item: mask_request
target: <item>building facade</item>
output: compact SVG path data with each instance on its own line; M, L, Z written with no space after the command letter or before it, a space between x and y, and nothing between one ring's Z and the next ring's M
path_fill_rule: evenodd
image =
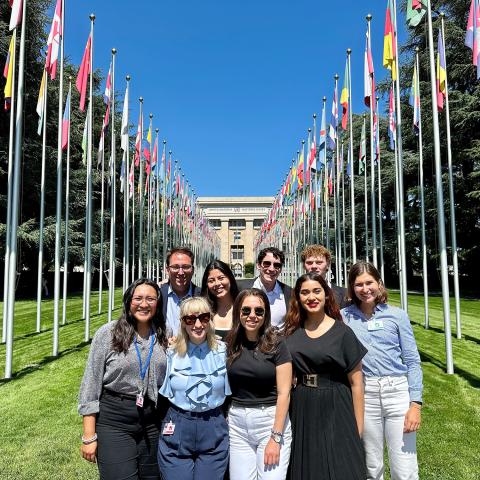
M240 278L244 276L245 264L250 263L255 263L254 252L254 240L274 201L274 197L199 197L196 202L203 210L211 225L216 231L221 241L221 260L230 265L236 277Z

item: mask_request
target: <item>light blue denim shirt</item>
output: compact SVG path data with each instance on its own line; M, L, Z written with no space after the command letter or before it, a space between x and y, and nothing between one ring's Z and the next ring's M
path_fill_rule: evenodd
M370 320L380 322L374 329L368 327L369 321L358 307L353 303L340 311L346 324L350 326L358 338L369 351L362 361L364 375L368 377L396 376L407 375L410 397L410 401L422 401L423 379L420 358L410 321L407 313L399 308L386 304L377 304Z
M190 282L190 287L187 294L181 298L174 292L169 284L168 290L167 303L167 315L166 319L167 335L171 335L176 336L180 328L180 304L182 301L184 299L192 296L192 285Z
M188 342L187 352L184 356L180 356L172 348L167 351L167 370L164 383L160 389L160 394L168 398L174 405L183 410L197 412L207 411L220 406L224 403L226 395L231 395L226 368L226 345L219 340L217 350L210 350L206 341L199 345Z

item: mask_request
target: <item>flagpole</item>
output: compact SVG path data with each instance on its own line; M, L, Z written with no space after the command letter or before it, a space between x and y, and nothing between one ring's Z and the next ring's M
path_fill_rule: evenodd
M64 0L62 0L62 21L61 19L62 28L60 46L61 50L60 63L59 91L58 114L57 155L57 177L56 200L55 258L54 287L54 308L53 331L53 335L52 356L58 356L59 340L59 312L60 290L60 273L61 251L61 245L62 237L61 233L62 211L62 132L63 107L63 94L64 88L63 84L64 64Z
M438 235L441 266L441 277L443 309L446 355L446 365L448 374L454 374L451 332L449 296L448 273L445 227L444 200L443 195L441 161L440 142L437 99L436 92L436 81L433 38L432 20L431 15L431 1L427 0L428 32L430 71L432 106L432 111L434 142L435 176L436 195L438 218Z
M156 186L155 188L156 204L156 253L155 257L156 265L156 278L157 284L160 280L160 264L159 260L160 254L160 190L160 171L161 165L159 165L158 139L159 135L159 130L160 129L156 128L156 137L155 144L157 151L155 174L154 182Z
M352 264L355 264L357 260L356 241L355 211L354 175L353 154L353 136L352 113L352 108L349 109L349 138L350 160L350 190L351 212L351 244ZM351 49L347 49L347 53L349 82L349 98L352 99L351 82Z
M152 183L151 179L152 165L152 138L150 138L149 151L150 158L149 161L149 170L147 178L146 185L148 184L147 191L147 258L147 274L148 278L152 278L152 219L151 196L151 191ZM149 129L150 135L152 135L153 118L153 114L151 112L149 115L150 120Z
M415 51L416 51L415 63L416 67L415 85L415 89L418 96L418 106L419 110L418 121L418 139L419 161L419 177L420 195L421 217L420 221L421 227L422 255L424 298L424 323L425 329L429 329L429 297L428 278L427 253L425 222L424 177L423 166L423 139L421 113L420 95L419 74L419 47L416 47Z
M163 242L162 249L163 247L162 258L162 280L163 278L163 271L166 261L167 242L166 219L166 204L167 182L167 169L166 146L166 140L163 140L163 147L162 160L164 157L163 166L162 205L162 238Z
M6 330L6 347L5 378L11 378L12 372L13 342L13 332L15 301L16 269L17 259L17 248L19 205L20 182L23 136L23 116L24 82L25 48L26 24L27 0L23 0L22 24L21 31L19 57L19 76L17 96L17 105L15 131L15 146L14 161L12 173L12 190L11 215L10 222L11 228L9 241L10 245L8 261L8 284ZM12 100L14 96L13 84L12 86Z
M90 336L90 307L91 285L91 247L92 203L92 161L93 129L93 62L94 40L94 26L95 16L92 12L89 17L91 22L90 35L90 60L89 83L89 127L87 165L87 188L86 223L86 242L85 255L86 259L85 282L85 325L84 340L89 342Z
M384 279L385 278L384 263L383 237L382 199L382 193L381 170L380 147L378 145L377 171L378 179L378 195L379 229L379 246L380 262L380 266L381 278ZM378 104L379 98L377 95L376 100L375 108L378 113ZM379 123L376 128L379 129Z
M98 295L98 314L101 314L102 310L103 296L103 286L104 264L104 226L105 222L104 218L105 206L105 150L104 125L102 123L102 129L100 142L103 142L101 153L101 185L100 208L100 243L99 272ZM98 159L97 161L97 169L98 167Z
M123 197L124 209L124 241L123 264L124 267L123 272L123 292L125 292L129 284L130 254L129 238L130 222L129 202L130 194L130 175L129 152L128 116L129 118L128 106L127 102L126 124L125 126L126 132L123 131L123 124L122 127L122 135L126 135L126 140L124 145L125 149L124 151L125 159L124 184L124 193ZM126 95L128 95L129 89L130 75L126 75Z
M143 275L143 217L144 213L143 190L143 171L144 165L142 159L142 154L143 128L143 97L139 97L140 107L140 116L141 120L140 141L139 164L139 221L138 244L138 278L141 278Z
M363 160L364 190L364 213L365 235L365 258L368 263L369 261L369 245L368 222L368 183L367 176L366 153L366 144L365 146L366 138L366 133L365 135L366 127L366 115L364 112L363 117L363 123L362 134L364 135L361 141L361 151L363 155L364 153Z
M109 291L108 314L108 321L112 322L112 312L114 308L115 274L115 247L116 225L116 157L115 112L115 60L117 51L113 47L111 51L112 55L111 89L111 99L110 103L111 109L111 159L110 172L111 186L110 229L109 258Z
M396 0L393 0L394 22L394 33L395 50L397 54L394 61L397 74L395 78L396 87L395 91L396 95L396 106L397 114L396 119L397 123L396 126L398 159L397 170L399 193L399 215L400 259L399 263L400 269L400 280L402 284L404 295L402 299L402 308L408 312L408 297L407 282L406 259L405 229L404 208L404 194L403 171L403 152L401 126L402 128L401 115L400 86L398 53L397 30L397 17Z
M446 122L447 144L448 177L449 181L450 224L451 235L454 287L456 322L456 338L462 339L461 326L460 294L459 281L458 256L455 211L455 205L453 179L452 157L451 138L450 116L449 107L448 78L447 69L445 65L445 104ZM445 12L440 12L442 36L443 40L444 57L445 59L445 30L444 26Z
M45 203L45 186L46 164L46 146L47 106L48 76L46 70L44 70L45 80L44 88L42 128L42 154L40 194L40 210L39 233L38 267L37 274L37 306L36 329L37 334L41 331L41 306L42 298L43 276L43 241L44 231Z
M347 265L346 244L346 221L345 198L345 184L344 161L344 143L342 139L342 229L343 251L343 285L346 285L347 281Z
M376 216L375 187L375 168L374 155L375 157L374 142L374 98L375 92L373 91L374 87L372 80L372 76L370 73L369 80L371 85L370 110L370 153L371 187L370 191L371 211L372 239L372 257L374 266L378 268L377 249ZM372 14L366 15L369 40L370 42L371 34L371 26ZM366 172L367 168L365 168Z
M66 321L67 290L68 272L68 245L69 237L68 233L69 223L69 218L70 182L70 152L71 110L71 77L69 77L69 91L68 96L70 104L69 103L68 120L67 147L66 168L65 204L65 233L64 256L63 279L63 291L62 314L62 325L65 325Z

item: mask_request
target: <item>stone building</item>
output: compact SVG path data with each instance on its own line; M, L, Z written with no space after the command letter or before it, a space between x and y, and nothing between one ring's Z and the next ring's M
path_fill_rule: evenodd
M203 210L211 225L216 231L221 240L221 260L230 265L236 277L244 277L244 266L248 263L255 263L253 247L254 240L274 201L274 197L199 197L196 202Z

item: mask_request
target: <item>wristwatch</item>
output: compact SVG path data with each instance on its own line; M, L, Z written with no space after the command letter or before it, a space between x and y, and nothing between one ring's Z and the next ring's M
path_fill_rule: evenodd
M283 433L281 432L276 431L272 429L271 432L271 437L274 441L275 443L280 444L282 441L283 437Z

